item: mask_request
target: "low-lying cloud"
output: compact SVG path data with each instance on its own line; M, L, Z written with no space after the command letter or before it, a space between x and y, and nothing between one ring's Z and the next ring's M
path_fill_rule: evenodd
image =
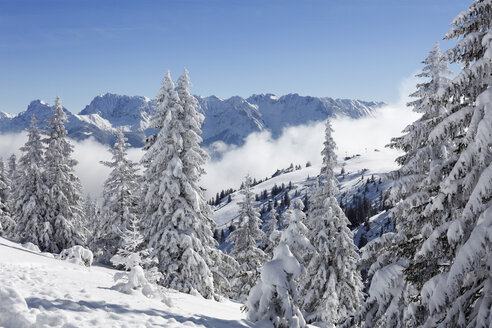
M111 169L101 164L100 161L111 161L111 155L109 151L109 147L98 142L91 138L81 141L69 140L74 146L73 158L79 162L75 167L75 173L80 178L83 188L84 194L90 194L97 197L101 194L104 182L110 173ZM27 140L27 133L24 132L20 133L4 134L0 135L0 156L6 164L9 158L14 153L18 160L22 154L19 148L23 146ZM139 161L141 157L142 153L141 149L132 148L128 150L128 157L135 161Z
M218 191L229 188L238 188L244 178L247 174L260 179L273 174L277 168L287 168L291 163L304 165L308 161L314 164L320 164L324 137L325 122L317 122L307 125L285 128L281 136L274 140L269 132L254 133L248 136L244 145L240 147L228 147L224 144L216 146L213 150L222 154L221 159L207 163L206 168L207 174L203 179L203 184L207 189L209 198ZM392 137L401 135L401 131L409 124L418 118L418 115L405 105L409 100L408 96L415 87L417 80L413 77L404 80L400 87L400 99L397 103L381 107L370 117L354 119L344 117L332 119L332 124L334 131L333 137L337 145L336 152L339 158L384 148L390 141ZM398 156L398 151L394 151L393 159Z
M206 174L202 179L202 185L207 190L206 195L208 199L222 189L237 188L247 174L259 179L269 176L274 173L276 169L288 167L291 163L304 166L307 161L317 164L321 162L321 151L324 139L324 122L317 122L307 125L285 128L281 136L274 140L269 132L254 133L248 136L243 147L232 147L220 143L215 145L214 151L221 153L220 160L211 160L205 166ZM376 149L382 149L393 137L401 135L401 131L410 123L417 119L418 115L405 106L409 96L417 81L413 78L403 80L400 92L402 98L398 103L385 106L377 110L372 117L359 119L341 118L333 119L334 137L337 147L336 151L339 158ZM112 159L107 147L97 142L93 139L87 139L83 141L72 141L75 147L73 156L78 162L75 173L80 177L85 193L100 196L103 184L111 170L98 162ZM19 149L27 139L26 133L0 135L0 156L5 162L12 153L20 154ZM138 162L143 154L142 150L133 148L128 151L130 159ZM399 154L395 151L395 157Z

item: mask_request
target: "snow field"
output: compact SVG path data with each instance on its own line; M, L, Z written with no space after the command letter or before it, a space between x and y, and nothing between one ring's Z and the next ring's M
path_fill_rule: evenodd
M229 301L217 302L205 299L199 296L193 296L162 288L163 296L152 298L147 298L139 292L129 295L110 289L114 284L113 277L117 270L100 266L86 267L55 259L41 253L29 250L4 238L0 238L0 327L10 328L39 327L160 327L174 328L181 327L214 327L221 328L258 327L245 320L246 314L240 311L241 304Z

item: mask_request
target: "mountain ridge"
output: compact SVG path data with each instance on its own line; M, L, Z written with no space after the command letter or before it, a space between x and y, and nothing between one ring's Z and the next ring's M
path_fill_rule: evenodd
M234 145L242 145L246 137L253 132L270 131L275 139L279 137L283 128L323 120L329 117L344 116L354 118L370 116L375 109L385 104L381 102L321 97L301 96L295 93L279 96L268 94L254 94L247 98L236 96L225 99L214 96L196 96L199 106L198 110L206 116L202 128L203 146L208 146L218 141ZM156 104L154 100L141 96L131 96L106 93L95 98L76 115L64 107L68 120L66 126L70 137L76 140L82 140L92 136L101 143L110 145L114 142L116 129L122 127L132 147L143 147L145 138L153 131L149 127L150 118L155 110ZM33 100L25 111L16 114L0 113L0 133L19 132L25 130L30 124L31 116L35 115L41 128L46 127L46 120L51 114L50 104L41 100Z

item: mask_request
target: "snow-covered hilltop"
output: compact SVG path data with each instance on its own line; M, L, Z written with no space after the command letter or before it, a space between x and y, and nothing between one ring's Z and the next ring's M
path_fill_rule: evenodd
M381 232L391 231L393 227L387 218L384 205L386 194L393 184L393 180L387 177L388 173L397 167L394 163L385 163L386 158L390 157L388 149L381 149L340 159L336 169L340 192L337 197L352 223L352 227L360 227L355 230L355 244L361 247L367 242L379 236ZM281 215L288 207L283 204L287 194L290 203L296 199L304 201L310 197L310 190L313 186L320 171L320 165L307 166L295 163L293 167L279 170L273 176L262 179L250 189L258 198L257 206L265 223L270 220L269 213L272 206L276 207L278 214ZM213 217L218 229L217 234L219 243L226 241L221 239L222 231L225 239L230 230L230 226L236 224L239 216L239 207L238 203L242 201L241 189L219 198L220 202L215 203L215 198L213 199L214 211ZM229 246L227 242L220 247L226 250Z
M267 130L271 131L274 137L278 137L283 127L300 125L310 122L321 121L329 117L338 117L343 116L358 118L369 115L384 103L344 99L320 98L291 94L280 97L270 94L252 95L246 99L237 96L226 99L221 99L215 96L203 97L197 97L200 111L206 116L202 128L203 146L207 146L217 141L222 141L228 144L241 145L250 133ZM107 93L96 97L77 115L71 113L65 108L68 117L67 128L70 137L76 140L82 140L92 136L98 141L105 144L111 144L115 141L117 128L122 127L127 138L132 146L137 147L143 146L145 137L152 132L148 127L150 118L155 109L155 102L149 98L138 96L130 96L111 94ZM24 131L29 125L32 115L36 116L40 126L44 129L46 120L50 114L50 105L43 101L35 100L28 106L27 110L16 115L0 112L0 133Z

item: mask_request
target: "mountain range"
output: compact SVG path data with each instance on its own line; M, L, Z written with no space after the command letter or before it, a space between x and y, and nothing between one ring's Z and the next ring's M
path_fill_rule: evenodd
M297 94L290 94L279 97L272 94L262 94L244 98L237 96L225 99L214 96L204 97L197 96L200 111L204 114L205 118L202 128L203 146L208 146L218 141L233 145L242 145L245 139L250 133L269 130L274 138L280 137L283 128L323 120L329 117L341 117L360 118L370 115L377 108L385 104L380 102L320 97L301 96ZM156 103L147 97L119 95L107 93L96 97L78 114L71 113L68 109L64 108L68 118L66 125L70 137L76 140L81 140L91 137L104 144L110 145L114 142L116 128L122 127L131 145L135 147L140 147L144 145L144 138L153 131L149 127L149 121L156 107ZM0 133L19 132L24 130L29 126L32 116L35 115L41 128L45 128L47 118L51 116L51 106L46 102L39 100L33 100L26 110L16 115L0 112Z

